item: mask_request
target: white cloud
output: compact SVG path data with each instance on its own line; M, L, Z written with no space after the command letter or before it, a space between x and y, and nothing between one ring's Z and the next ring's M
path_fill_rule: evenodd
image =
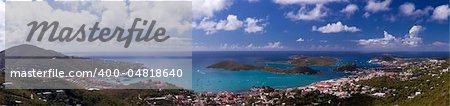
M222 29L227 31L234 30L238 29L238 28L242 27L243 23L243 22L238 19L237 16L233 15L228 15L227 18L227 20L222 20L218 22L220 23L217 23L217 29Z
M432 19L435 20L447 20L450 13L450 9L449 9L448 5L443 5L436 7L433 12Z
M213 17L215 12L218 12L223 10L226 9L232 5L232 0L192 0L192 7L193 17L196 19L201 19L205 17L208 18Z
M406 37L404 38L397 38L394 36L385 31L384 32L384 36L383 38L365 39L361 39L357 41L359 45L361 45L368 48L390 48L401 47L401 45L408 47L415 47L419 46L422 42L422 38L419 35L420 32L424 30L424 27L423 27L419 25L415 25L410 29L408 34L404 36Z
M332 2L336 2L345 1L343 0L272 0L276 3L282 5L300 4L323 4Z
M319 20L324 17L327 16L327 12L326 10L327 8L323 5L325 4L333 2L343 2L348 0L273 0L274 3L282 5L300 5L301 7L297 12L293 11L289 11L286 15L286 17L295 21L302 20L310 21L311 20ZM312 8L305 8L309 5L315 5L315 7L311 9Z
M400 5L399 9L403 14L408 15L412 15L413 14L415 9L415 5L412 3L407 3L409 2L405 3L401 5Z
M379 48L379 47L384 48L391 48L395 46L394 42L398 42L397 38L396 38L392 35L385 31L384 32L384 36L383 38L367 39L360 39L358 42L358 44L362 45L366 47L370 47Z
M259 2L261 0L246 0L251 3Z
M402 44L405 45L413 47L419 46L420 43L422 43L422 38L419 37L419 33L424 30L424 27L420 26L421 25L415 25L417 26L413 26L409 31L409 32L402 41Z
M271 50L278 49L282 49L285 47L280 43L282 42L277 41L275 42L269 42L265 45L255 45L252 43L246 45L244 44L245 45L235 44L229 44L227 43L221 44L219 48L223 50Z
M420 16L427 15L429 11L433 10L433 8L431 7L427 7L422 10L418 9L416 11L415 5L412 3L406 2L408 3L405 3L401 5L400 5L399 9L402 14L408 16Z
M264 20L262 19L246 18L245 23L246 21L246 26L245 30L244 28L245 32L250 33L255 33L264 31L264 26L265 28L266 24L262 24L260 23ZM258 24L259 23L261 24Z
M239 20L237 16L235 15L228 15L226 20L221 20L217 22L213 21L211 21L207 18L204 18L198 25L194 25L195 28L197 29L201 29L203 30L209 35L221 30L230 31L235 30L242 27L243 26L243 22Z
M389 6L391 2L391 0L380 1L370 0L369 0L366 6L365 5L365 10L373 13L383 11L388 11L390 9Z
M330 33L347 32L355 32L362 31L358 28L353 26L350 26L344 25L339 21L335 23L330 23L325 26L323 26L318 28L315 26L312 27L313 32L314 31L317 31L323 33Z
M292 12L292 11L287 13L286 17L296 21L299 20L319 20L324 17L327 16L327 12L323 9L327 9L322 5L324 4L316 4L314 8L311 10L307 10L305 6L303 6L299 9L297 13Z
M281 42L270 42L265 46L263 46L263 48L267 48L274 49L284 48L281 44Z
M365 18L366 18L370 17L370 13L366 12L363 14L364 19Z
M224 43L226 44L221 44L220 49L230 49L234 50L237 49L241 49L242 47L236 44L232 44Z
M216 22L216 21L209 20L209 18L205 18L197 24L195 23L194 22L193 27L196 29L200 29L206 32L207 35L213 34L217 32L222 30L225 31L233 31L243 27L245 27L244 30L247 33L253 33L262 32L264 31L264 27L268 24L266 23L261 23L265 21L262 19L250 18L246 18L246 20L239 20L238 16L234 15L230 14L232 15L228 15L226 20L220 20Z
M359 10L358 6L354 4L350 4L348 5L339 12L350 14L352 14L358 10Z
M441 47L449 47L450 45L448 43L437 41L436 41L431 44L432 46Z
M295 41L300 42L306 41L302 38L300 38Z

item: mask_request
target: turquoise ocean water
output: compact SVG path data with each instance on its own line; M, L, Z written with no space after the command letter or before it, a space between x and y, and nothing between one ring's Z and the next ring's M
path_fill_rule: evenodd
M277 89L285 89L291 87L295 87L304 86L315 82L348 76L350 74L335 72L331 70L342 64L349 62L357 63L361 67L378 67L379 65L367 63L368 60L375 57L379 57L387 54L405 58L426 57L447 57L449 56L448 52L394 52L390 53L374 52L307 52L285 51L230 51L225 52L193 52L193 89L198 92L209 91L215 92L216 91L231 91L236 92L245 91L254 86L270 86ZM328 56L338 58L338 63L334 66L310 66L314 69L320 70L320 74L314 75L297 75L277 74L265 72L259 70L243 71L231 71L212 69L206 68L207 66L225 60L232 60L247 64L268 65L276 67L293 67L285 64L266 64L256 63L257 60L267 60L278 61L287 60L290 55L320 56Z

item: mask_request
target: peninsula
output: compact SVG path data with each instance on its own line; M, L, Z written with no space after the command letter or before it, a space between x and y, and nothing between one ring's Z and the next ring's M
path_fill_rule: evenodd
M289 68L280 68L265 66L257 66L253 65L243 64L233 61L223 61L216 63L209 66L206 68L216 69L220 69L232 71L237 71L256 70L262 70L268 72L280 74L317 74L320 72L317 70L315 70L308 67L302 66L295 67Z

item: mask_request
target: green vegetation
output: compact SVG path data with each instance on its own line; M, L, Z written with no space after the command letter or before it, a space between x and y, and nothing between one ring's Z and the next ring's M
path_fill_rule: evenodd
M216 63L207 67L208 68L220 69L229 70L235 71L242 70L253 70L262 68L260 67L259 67L251 65L243 64L233 61L222 61L217 63Z
M310 69L312 68L302 66L289 68L283 69L285 68L279 68L264 66L258 66L243 64L233 61L223 61L216 63L207 67L207 68L220 69L236 71L249 70L262 70L268 72L282 74L318 74L319 72L318 70Z
M386 77L381 77L375 78L368 80L362 81L358 84L379 88L381 89L384 88L391 89L395 89L396 91L389 95L383 98L375 97L367 95L354 95L350 98L343 100L343 104L351 104L355 105L359 104L374 105L386 105L415 106L448 106L450 101L450 94L449 90L450 86L450 82L448 78L450 78L450 74L448 72L438 76L433 76L425 75L416 79L411 80L407 81L400 81L402 80ZM407 97L415 95L415 92L420 92L422 93L410 99Z
M315 104L326 105L338 105L339 98L333 95L329 94L320 93L320 92L316 90L316 91L307 92L299 90L294 90L293 93L297 93L292 97L287 97L284 95L267 95L266 98L270 99L270 100L274 98L279 98L279 100L275 101L276 104L285 103L285 105L289 106L302 105L300 106L307 105ZM244 98L245 103L250 105L253 103L257 104L255 105L261 104L255 98L251 97L248 97Z
M312 57L304 56L294 55L289 57L292 60L287 61L288 65L289 64L300 66L331 66L336 64L337 60L336 58L328 57Z

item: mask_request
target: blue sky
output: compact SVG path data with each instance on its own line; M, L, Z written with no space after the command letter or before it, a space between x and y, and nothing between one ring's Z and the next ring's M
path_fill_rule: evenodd
M448 51L449 47L449 28L448 15L450 11L447 0L356 0L256 0L194 0L193 5L194 18L193 27L193 42L194 50L209 51L225 50L238 51L246 50L255 51L261 50L268 51L286 50L303 51Z

